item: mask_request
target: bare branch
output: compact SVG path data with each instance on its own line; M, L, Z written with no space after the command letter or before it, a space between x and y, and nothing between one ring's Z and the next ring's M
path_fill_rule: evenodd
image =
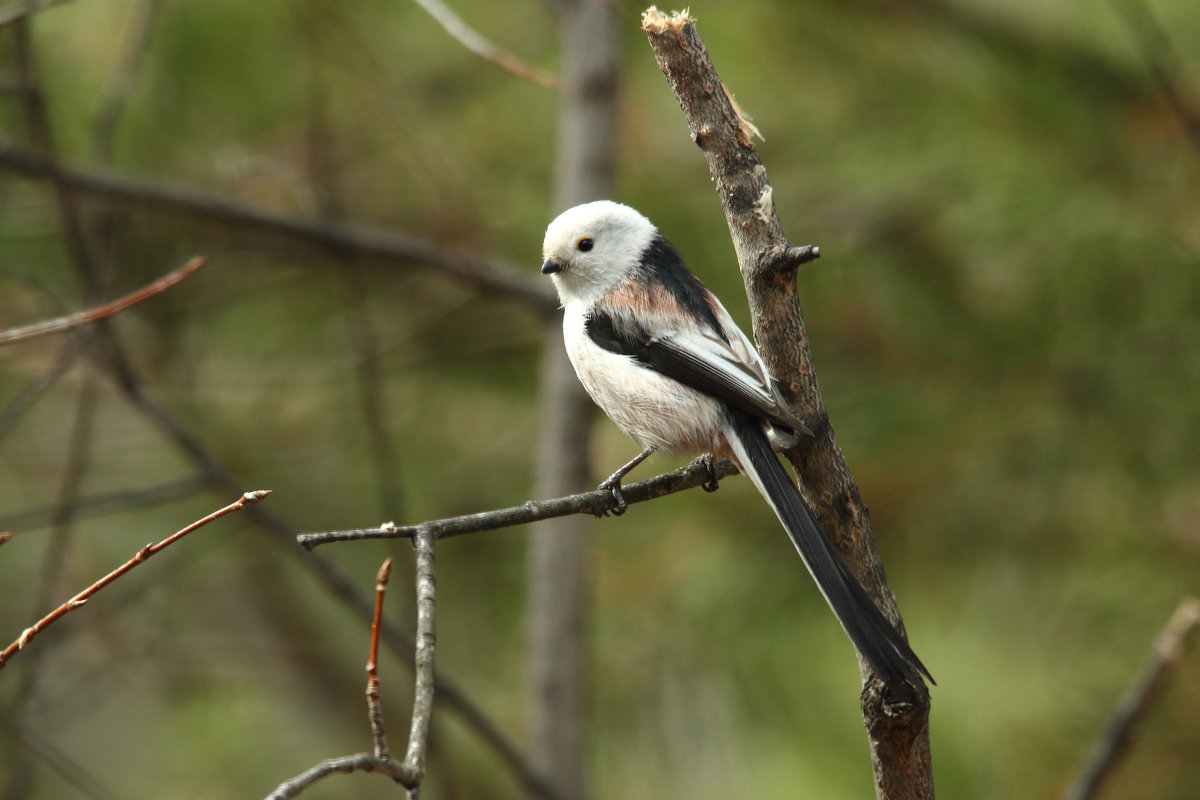
M68 613L82 606L96 593L155 554L178 541L188 534L224 516L240 510L249 504L257 502L270 494L270 490L258 490L243 494L238 500L189 525L162 541L149 544L139 550L128 561L64 603L22 633L20 637L0 653L0 670L17 651L22 649L38 634L48 626Z
M368 677L367 694L369 714L374 742L374 754L362 753L324 761L278 787L266 800L295 797L317 781L332 774L360 771L379 772L388 775L408 789L410 798L414 798L424 776L425 755L435 687L434 656L435 575L434 550L436 536L431 529L423 529L413 538L416 553L417 637L415 652L415 685L411 728L405 763L401 764L390 757L383 729L376 668L383 599L391 567L391 559L387 559L380 568L376 580L375 614L373 618L370 655L367 666Z
M288 800L297 796L321 779L337 774L347 774L355 772L372 772L384 774L406 787L416 786L418 779L410 768L392 759L380 759L369 753L360 753L331 759L322 762L280 785L268 796L265 800Z
M424 777L426 749L435 691L435 602L436 580L434 547L438 537L432 528L425 527L415 534L413 541L416 557L417 628L414 661L415 680L413 710L405 762L418 777L418 781Z
M375 606L371 629L370 650L366 668L367 674L367 686L366 693L369 717L374 743L374 754L377 759L386 760L391 758L383 724L383 713L379 690L378 673L378 647L384 597L391 569L391 558L383 562L377 575L375 589Z
M853 571L888 618L903 631L903 624L872 540L866 507L835 439L819 389L803 319L796 296L795 271L805 251L792 246L782 231L773 202L773 190L741 116L720 80L695 25L686 12L668 16L652 7L643 14L643 27L659 65L678 100L695 141L706 158L724 210L750 304L754 336L770 372L777 379L793 411L814 433L785 453L802 480L801 491ZM861 707L870 742L878 800L926 800L934 795L928 735L929 694L924 686L885 687L859 656L864 685Z
M519 506L430 521L411 526L396 526L393 522L372 528L301 534L296 537L299 544L310 550L322 544L370 539L412 538L426 528L431 529L438 540L466 534L507 528L574 514L588 514L601 517L618 506L610 490L596 490L547 500L530 500ZM696 459L685 467L644 481L623 485L622 490L627 503L632 505L703 485L710 480L710 469L703 459ZM737 473L736 469L730 462L722 462L715 467L718 479Z
M42 336L67 331L114 315L161 293L195 273L205 262L204 257L198 256L191 259L184 265L150 284L118 299L98 307L56 319L18 328L0 331L0 347Z
M513 54L500 48L485 38L469 26L451 9L440 0L415 0L449 35L473 53L491 62L519 78L548 89L557 90L561 88L561 81L556 77L528 64Z
M1200 598L1186 597L1180 602L1154 642L1150 653L1139 672L1114 710L1108 725L1093 747L1082 769L1064 795L1064 800L1093 800L1099 795L1104 783L1130 748L1138 725L1161 694L1168 680L1177 669L1190 636L1200 625Z
M392 230L356 225L315 221L250 206L234 199L186 187L128 178L96 170L81 170L62 167L27 149L0 144L0 166L35 180L56 178L83 196L126 204L154 213L170 213L221 225L240 231L281 238L296 243L320 247L339 255L360 256L397 264L435 268L463 284L521 301L540 314L553 314L559 306L551 288L507 262L448 249L421 237Z

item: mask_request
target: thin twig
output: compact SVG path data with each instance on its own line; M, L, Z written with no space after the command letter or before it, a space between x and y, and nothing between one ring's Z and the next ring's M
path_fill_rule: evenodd
M15 532L11 531L4 531L0 533L0 546L6 543L13 538Z
M250 206L241 201L188 187L143 181L96 170L72 169L56 165L29 149L0 144L0 166L34 179L57 179L74 189L79 195L126 204L157 214L170 213L185 217L189 222L202 221L224 225L235 230L277 237L301 244L320 247L341 255L361 256L403 265L432 267L468 286L520 300L542 315L557 313L558 304L552 289L534 278L531 272L496 259L451 250L427 239L402 232L359 225L314 221Z
M513 54L500 48L485 38L469 26L451 9L440 0L415 0L447 33L470 51L502 68L517 77L548 89L557 90L561 88L561 81L556 77L528 64Z
M204 257L198 256L191 259L182 266L153 282L116 300L95 308L48 321L0 332L0 346L8 345L45 335L71 330L114 315L161 293L195 273L205 262Z
M432 526L438 539L523 525L547 519L575 514L589 514L599 517L618 506L611 492L605 489L587 492L546 500L530 500L519 506L436 520L410 526L400 526L390 523L371 528L301 534L296 538L299 544L309 550L326 543L371 539L412 538L428 526ZM622 491L628 504L640 503L706 484L711 476L710 468L703 459L696 459L685 467L647 480L623 486ZM737 473L736 468L727 461L715 466L718 479Z
M1109 723L1094 745L1077 777L1064 795L1064 800L1092 800L1098 796L1104 783L1130 748L1138 725L1163 691L1169 678L1177 669L1190 635L1200 626L1200 597L1186 597L1178 605L1154 642L1150 654L1112 713Z
M434 547L438 537L433 526L423 526L414 537L417 615L416 645L414 658L415 680L412 718L405 762L420 779L424 777L426 748L435 692L435 600L436 580Z
M391 569L391 559L387 558L382 564L377 574L375 588L375 608L372 622L369 657L366 668L367 674L367 686L366 693L368 712L374 744L374 756L379 759L391 759L383 723L383 713L379 690L378 671L378 649L384 597Z
M416 553L417 639L415 650L415 685L411 729L405 762L401 764L389 756L382 724L382 711L379 700L376 665L383 601L391 565L390 557L383 563L376 578L375 611L373 618L370 655L367 666L368 677L367 698L374 745L374 754L361 753L328 760L281 784L266 799L279 800L295 797L319 780L334 774L362 771L383 773L404 786L414 799L424 776L425 755L435 687L434 664L435 563L434 558L435 532L427 526L413 539Z
M257 502L270 494L270 490L259 490L246 493L236 501L195 522L157 543L148 544L136 552L128 561L64 603L22 633L20 637L0 653L0 670L17 651L23 648L38 634L48 626L68 613L82 606L96 593L155 554L178 541L188 534L219 518L240 510L249 504Z

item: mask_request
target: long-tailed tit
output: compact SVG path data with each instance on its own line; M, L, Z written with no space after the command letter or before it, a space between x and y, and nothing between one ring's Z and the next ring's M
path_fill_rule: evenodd
M903 635L885 618L829 540L773 450L770 439L808 433L788 410L757 351L715 296L687 269L678 253L647 218L628 206L601 200L567 209L549 225L544 239L542 273L551 275L564 309L564 340L571 362L586 391L619 427L645 449L600 486L612 490L623 512L620 479L654 451L732 459L755 485L782 523L835 615L860 653L887 685L904 679L917 686L929 674Z

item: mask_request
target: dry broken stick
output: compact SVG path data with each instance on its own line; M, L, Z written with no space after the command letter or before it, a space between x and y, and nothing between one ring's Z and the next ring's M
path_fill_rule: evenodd
M182 266L146 286L115 300L98 307L52 320L0 332L0 346L8 345L45 335L67 331L111 316L161 293L195 273L205 262L204 257L198 256L191 259Z
M386 775L406 788L409 797L415 799L425 772L424 766L435 685L434 660L435 567L434 548L436 537L431 527L425 527L413 537L416 560L417 631L415 653L415 689L410 735L404 763L400 762L390 756L383 730L376 666L383 597L390 569L390 559L381 567L376 580L376 599L368 664L367 702L374 744L374 753L359 753L322 761L299 775L282 783L268 796L266 800L286 800L297 796L320 780L331 775L358 772L374 772Z
M23 632L20 637L0 653L0 670L4 667L8 660L47 627L68 613L82 606L96 593L157 553L173 544L192 532L224 516L240 510L249 504L257 502L270 494L270 490L258 490L246 493L236 501L191 524L160 542L148 544L136 552L128 561L64 603Z
M784 234L775 211L772 188L751 139L754 134L718 76L693 20L684 12L668 16L652 7L643 14L643 27L659 65L678 100L696 144L704 154L724 210L749 301L754 336L769 371L779 382L793 412L815 433L784 453L803 480L802 491L823 527L878 606L903 631L903 625L872 540L868 512L836 440L822 399L794 284L797 267L815 255L813 249L793 246ZM934 795L928 732L929 695L924 686L913 686L911 692L890 694L860 658L864 684L861 703L864 722L868 731L878 799L883 800L926 800Z

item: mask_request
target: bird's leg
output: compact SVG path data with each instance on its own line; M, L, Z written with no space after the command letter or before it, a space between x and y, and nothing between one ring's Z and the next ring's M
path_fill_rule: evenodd
M598 489L606 489L611 492L617 504L616 508L612 509L611 513L616 516L622 515L627 510L627 503L624 498L621 488L621 481L624 476L647 458L654 452L654 448L645 448L640 454L618 469L598 485Z
M708 473L708 477L706 481L700 485L705 492L715 492L719 487L719 479L716 460L710 452L702 455L697 459L706 469Z

